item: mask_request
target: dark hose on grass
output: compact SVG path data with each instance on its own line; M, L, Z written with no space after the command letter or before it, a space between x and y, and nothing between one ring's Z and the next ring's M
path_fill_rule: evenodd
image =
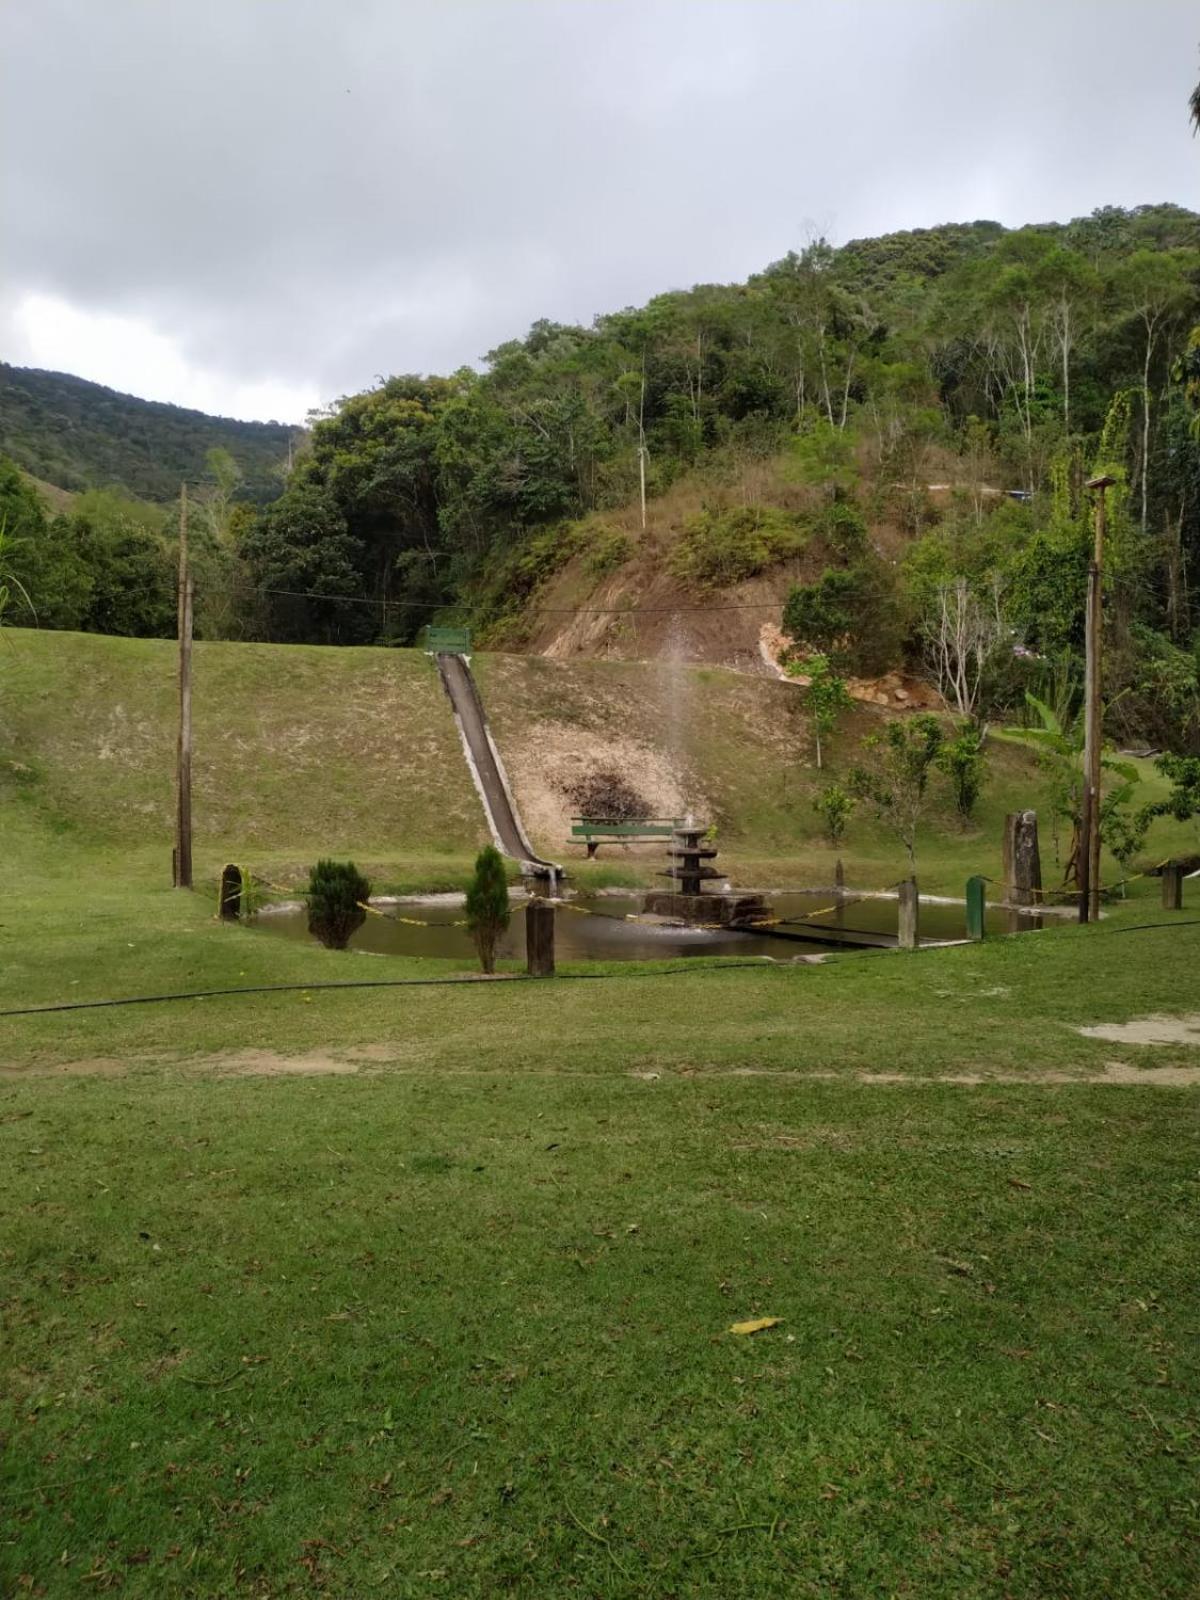
M0 1011L2 1018L249 994L450 985L489 988L491 984L459 977L333 981L235 987L211 990L61 1003ZM559 973L555 981L661 977L752 968L760 970L781 968L792 964L775 963L771 958L760 957L744 961L723 961L705 965L693 964L663 970L591 973ZM1181 920L1107 929L1107 933L1120 934L1200 925L1200 919ZM519 986L523 975L513 974Z
M488 989L492 983L461 977L328 981L235 987L209 990L60 1003L11 1009L0 1011L1 1018L176 1001L250 994L451 985ZM613 978L660 977L699 972L725 971L752 967L760 969L781 965L761 956L751 961L732 961L651 971L579 973L559 973L555 981L598 980ZM511 974L518 987L525 981L523 975ZM500 987L508 987L508 981L502 981Z
M1111 934L1120 934L1168 928L1177 928L1196 925L1200 925L1200 919L1188 919L1160 923L1113 927L1104 931Z

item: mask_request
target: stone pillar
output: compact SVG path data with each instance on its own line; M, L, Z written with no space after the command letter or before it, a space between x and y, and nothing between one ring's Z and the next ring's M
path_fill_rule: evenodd
M552 977L555 973L554 936L555 932L555 908L551 903L539 898L531 898L527 903L525 911L527 972L532 977Z
M901 949L915 950L919 943L919 897L917 881L914 876L900 884L898 894L898 944Z
M1162 907L1168 910L1181 910L1183 906L1183 867L1175 861L1167 861L1162 868Z
M1004 898L1012 904L1023 906L1042 904L1042 880L1036 811L1026 810L1006 815L1003 849Z

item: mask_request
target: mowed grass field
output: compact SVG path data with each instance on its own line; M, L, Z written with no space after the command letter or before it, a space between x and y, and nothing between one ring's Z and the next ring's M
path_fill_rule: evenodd
M129 780L105 761L90 780L59 761L53 699L18 728L0 696L5 895L0 906L0 1007L270 983L308 985L289 992L0 1018L0 1501L0 1593L155 1597L411 1595L1089 1597L1193 1597L1200 1589L1198 1341L1200 1057L1186 1032L1159 1025L1160 1044L1082 1035L1080 1027L1196 1012L1200 909L1163 914L1149 879L1098 929L1065 928L967 947L838 958L823 966L592 968L563 979L333 990L325 981L454 978L453 964L333 953L213 921L211 897L165 888L162 816L114 821L107 798ZM416 883L463 871L464 841L415 822L405 852L364 802L338 842ZM283 870L323 840L329 820L280 782L260 847ZM230 737L251 740L230 677ZM783 1319L753 1336L728 1331L756 1316ZM267 652L261 705L278 680Z

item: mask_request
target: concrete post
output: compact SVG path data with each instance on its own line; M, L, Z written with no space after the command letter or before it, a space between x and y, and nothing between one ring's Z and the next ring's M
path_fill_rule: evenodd
M1037 812L1026 810L1006 815L1003 849L1004 898L1012 904L1023 906L1042 904L1042 879L1037 819Z
M531 898L527 903L525 911L526 933L527 974L534 977L552 977L555 973L555 907L547 901L539 898Z
M919 897L917 881L914 877L902 882L899 887L898 898L898 946L902 949L915 950L919 943Z
M966 928L968 940L982 940L985 935L986 897L986 880L981 876L976 875L968 879L966 887Z
M1169 861L1164 864L1162 871L1162 907L1168 910L1181 910L1183 906L1183 867L1175 861Z

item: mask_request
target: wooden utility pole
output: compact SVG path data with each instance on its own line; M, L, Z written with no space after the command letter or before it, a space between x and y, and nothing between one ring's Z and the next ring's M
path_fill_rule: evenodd
M1081 923L1099 919L1100 875L1100 811L1101 807L1102 687L1101 657L1102 647L1102 574L1106 519L1106 490L1116 481L1112 476L1102 475L1088 481L1086 487L1095 492L1093 557L1088 570L1086 624L1084 784L1077 872L1079 885L1079 919Z
M193 590L188 557L188 509L187 490L185 482L181 486L177 615L177 625L179 658L179 714L176 773L176 818L174 864L174 887L191 889L193 882L192 857L191 780L191 674L193 619Z
M638 438L638 448L641 524L642 532L646 531L646 451L644 425L644 408L646 384L645 367L645 354L643 351L641 385L639 407Z

